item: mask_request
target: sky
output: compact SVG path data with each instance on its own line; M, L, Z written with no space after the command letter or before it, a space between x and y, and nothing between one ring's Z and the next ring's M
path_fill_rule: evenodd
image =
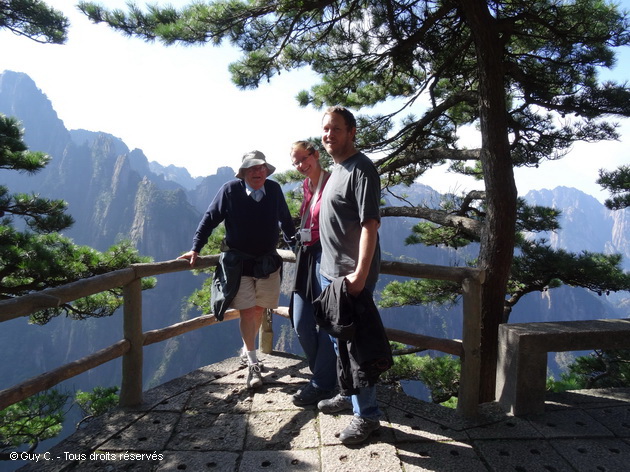
M281 171L290 168L289 146L292 142L320 135L322 111L298 106L295 96L316 82L317 78L307 69L283 73L254 90L241 91L231 81L227 66L241 55L228 44L218 46L165 46L158 42L147 43L137 38L128 38L104 25L94 25L74 7L76 0L47 0L48 4L63 12L71 22L67 43L63 45L42 44L0 29L0 71L9 70L28 74L50 101L66 128L106 132L123 140L130 149L140 148L150 161L187 168L193 177L211 175L221 166L237 168L244 153L256 149L266 154L267 160ZM600 168L611 169L629 163L630 121L621 121L621 141L590 144L576 144L568 156L558 161L545 162L537 169L515 169L515 177L519 195L535 190L560 186L576 187L602 201L609 195L595 183ZM438 168L425 173L419 180L438 191L459 193L482 188L483 184ZM630 50L620 51L618 66L603 76L621 81L630 80ZM189 4L192 0L151 0L151 4L181 6ZM108 8L125 8L127 0L102 0ZM462 136L463 142L473 148L478 137ZM626 9L630 9L630 0L619 2Z

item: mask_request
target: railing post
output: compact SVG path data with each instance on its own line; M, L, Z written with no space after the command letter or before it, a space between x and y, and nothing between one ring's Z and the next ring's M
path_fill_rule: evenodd
M259 347L261 351L266 354L272 353L273 349L273 332L272 321L273 311L269 309L265 309L259 335Z
M142 298L141 279L137 278L123 287L123 295L124 299L123 312L123 332L124 338L130 342L130 350L123 356L122 365L122 377L120 398L119 402L121 406L134 406L142 403L143 352L142 309Z
M463 325L462 344L464 353L461 359L461 372L458 402L458 411L467 417L474 417L478 414L480 374L481 359L480 355L481 335L481 284L478 280L467 278L462 281L463 297Z

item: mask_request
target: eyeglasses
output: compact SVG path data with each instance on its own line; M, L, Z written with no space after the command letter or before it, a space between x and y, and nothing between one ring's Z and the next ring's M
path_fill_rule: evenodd
M298 167L305 162L308 158L314 154L315 153L311 152L301 159L295 159L292 163L293 167L297 168Z
M252 166L248 168L245 169L245 172L252 173L257 172L261 172L265 170L266 170L266 165L262 164L260 165Z

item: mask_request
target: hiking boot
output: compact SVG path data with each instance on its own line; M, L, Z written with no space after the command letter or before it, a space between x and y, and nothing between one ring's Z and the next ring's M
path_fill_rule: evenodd
M318 402L317 407L322 413L328 414L332 414L340 412L345 410L352 409L352 404L349 398L340 394L337 395L330 399L322 400Z
M353 416L351 423L340 433L339 438L343 444L351 445L364 443L368 439L372 432L378 430L380 427L380 423L378 419L374 420L365 418L358 416Z
M251 364L248 369L247 388L251 389L255 389L261 387L263 383L261 372L261 366L258 364Z
M320 389L316 387L309 382L304 388L297 393L293 395L292 401L294 405L299 406L305 406L317 404L322 400L329 399L334 395L334 392Z

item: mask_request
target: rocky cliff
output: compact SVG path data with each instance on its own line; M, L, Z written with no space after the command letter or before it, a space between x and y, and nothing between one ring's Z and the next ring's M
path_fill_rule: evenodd
M554 233L543 233L538 236L543 237L549 241L554 248L562 248L573 252L588 251L612 253L619 253L623 255L626 270L630 270L630 238L628 230L628 210L614 211L609 210L593 197L573 188L558 187L552 190L545 189L529 192L525 197L527 201L534 204L547 206L562 210L560 223L562 230Z
M130 239L141 253L157 260L169 260L188 250L201 213L190 204L186 190L181 185L152 172L148 161L140 149L131 151L121 140L109 134L82 130L67 131L46 97L26 74L7 72L0 75L0 112L20 119L25 129L25 139L31 150L44 151L52 157L50 164L42 171L32 176L4 170L0 171L0 181L13 191L34 192L50 198L61 198L68 202L68 210L77 222L65 233L77 243L104 250L120 239ZM43 327L27 326L24 319L4 324L0 333L0 343L9 349L0 368L0 388L78 358L122 338L120 315L110 318L76 323L61 318ZM167 326L188 315L183 308L187 296L202 283L202 278L187 273L174 277L162 276L158 278L158 287L144 296L145 330ZM146 357L146 383L157 382L180 375L200 365L221 359L217 348L212 359L200 359L198 364L189 366L187 361L176 356L178 341L150 348ZM119 363L114 362L101 367L77 381L81 388L119 383ZM209 334L221 338L222 327Z

